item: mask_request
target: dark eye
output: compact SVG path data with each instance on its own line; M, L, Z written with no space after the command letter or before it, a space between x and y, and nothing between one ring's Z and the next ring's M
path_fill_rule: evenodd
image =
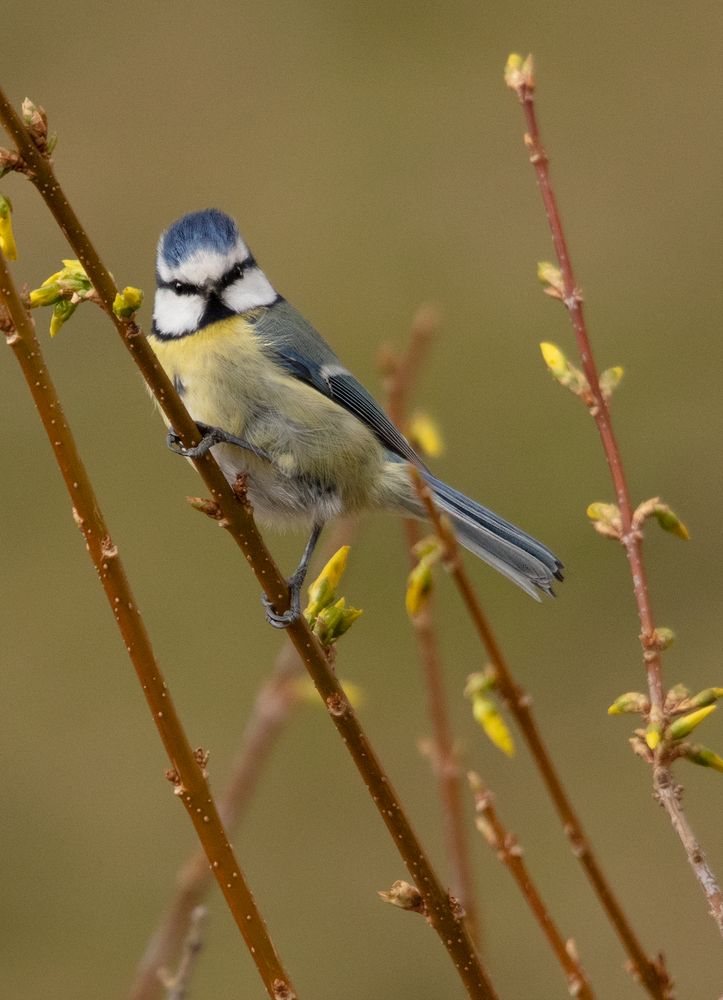
M183 282L179 281L175 281L174 284L175 291L179 293L183 292L184 288L185 287Z
M234 278L244 278L244 265L240 262L235 265L233 270Z

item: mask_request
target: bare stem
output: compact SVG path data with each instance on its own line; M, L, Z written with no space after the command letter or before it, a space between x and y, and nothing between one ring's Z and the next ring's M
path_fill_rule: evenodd
M592 398L589 408L597 426L615 490L622 523L621 541L625 549L632 577L633 588L641 629L640 638L650 697L649 721L662 727L664 717L664 693L660 652L654 640L655 625L648 592L647 575L642 552L642 532L632 523L634 514L621 455L614 432L608 403L601 390L598 369L594 359L584 316L582 296L576 282L549 170L549 159L541 139L534 100L534 83L521 82L515 89L523 109L528 131L525 140L536 175L563 280L563 302L569 314ZM721 891L687 822L681 825L680 786L674 785L667 749L662 743L655 752L654 781L656 789L678 787L678 795L658 794L680 839L715 919L723 934L723 898Z
M446 949L470 997L485 999L497 996L467 930L455 914L446 891L432 867L385 772L322 649L302 616L285 630L290 641L294 644L363 780L411 876L425 900L429 921ZM111 312L117 288L61 188L49 161L42 156L5 94L0 89L0 120L11 136L25 164L27 175L37 188L86 271L104 307L151 390L184 446L192 446L200 440L198 430L143 334L133 320L120 319ZM253 520L252 512L241 491L234 492L210 453L193 463L212 494L211 498L218 510L218 523L227 530L242 552L266 594L280 613L289 608L288 585L272 558Z
M260 780L266 763L280 734L299 702L298 679L305 671L293 645L283 643L270 675L260 687L231 769L231 777L218 803L219 812L227 829L232 830L237 826ZM128 1000L154 1000L160 993L158 970L170 964L185 934L192 913L204 898L211 884L211 874L204 855L200 853L188 859L176 878L177 893L152 936L138 966ZM331 557L353 532L352 522L344 521L339 523L325 548L328 554L322 561Z
M445 548L445 561L495 670L497 687L516 721L560 818L574 856L580 861L604 911L621 940L635 972L651 996L659 1000L669 1000L672 996L670 984L662 960L654 961L648 958L602 871L579 819L565 790L538 728L531 706L531 699L517 683L474 590L463 563L456 538L448 522L440 516L430 490L414 468L412 472L417 490L437 534Z
M594 994L579 959L573 942L564 939L553 920L531 877L523 856L523 852L515 835L508 832L503 825L494 807L494 797L475 772L469 772L468 779L473 793L478 820L478 828L499 859L509 870L519 887L525 900L542 929L565 974L571 996L585 1000L594 1000Z
M452 734L444 686L444 675L434 622L431 597L412 619L424 673L429 715L433 733L430 750L431 763L437 778L443 818L447 856L449 861L451 889L465 914L465 921L474 939L479 942L480 920L475 895L474 880L464 814L462 791L462 774ZM409 394L439 324L437 312L428 307L419 310L413 321L409 346L401 357L388 348L383 351L380 362L384 375L390 417L400 429L404 429ZM409 553L421 536L419 522L405 518L404 527Z
M189 915L189 926L183 942L181 958L175 975L171 975L165 970L160 970L158 976L166 991L166 1000L184 1000L188 995L190 980L203 944L201 932L201 925L207 914L205 907L196 906Z
M112 539L44 361L33 323L22 304L7 267L4 257L0 252L0 296L7 312L3 322L7 340L20 366L36 406L73 505L73 516L82 533L144 693L150 711L172 765L168 776L189 814L210 865L256 965L270 997L276 998L280 983L290 989L290 980L275 950L267 929L236 859L214 802L205 776L203 751L192 749L176 711L167 685L155 656L139 609L131 589L117 548Z

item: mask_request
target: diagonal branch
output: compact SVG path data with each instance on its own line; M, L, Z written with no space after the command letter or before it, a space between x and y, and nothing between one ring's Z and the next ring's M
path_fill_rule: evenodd
M446 891L432 867L381 764L316 638L302 616L286 629L288 637L295 646L363 780L411 876L425 900L429 921L446 949L470 997L486 1000L496 995L467 930L455 914ZM117 288L61 188L49 161L39 152L4 92L0 89L0 120L14 141L23 160L26 174L36 187L86 271L104 307L151 390L185 448L199 442L199 432L139 327L132 320L115 317L112 310ZM289 608L288 588L254 522L250 507L232 490L210 452L193 462L218 508L219 524L229 533L251 567L265 593L280 614Z
M531 699L517 683L466 572L454 533L435 505L431 492L414 468L412 472L417 490L437 534L446 549L445 561L495 671L496 685L516 721L561 820L573 853L583 867L603 909L623 944L635 973L654 1000L669 1000L672 996L669 980L661 958L657 962L648 958L619 902L601 869L580 821L566 792L540 732L531 707Z
M476 942L480 941L480 919L475 895L474 880L462 798L462 775L457 752L454 743L446 700L442 663L432 613L431 603L429 599L412 619L424 673L429 715L432 724L431 761L437 779L441 803L452 890L465 914L465 921ZM390 417L400 429L404 430L409 395L421 365L425 359L433 336L439 325L439 319L432 307L422 307L414 318L409 345L400 357L387 347L381 353L380 363L384 376ZM419 522L406 518L403 523L409 554L421 536Z
M208 861L272 1000L284 995L293 996L290 980L282 965L229 842L205 777L203 751L192 750L153 650L117 548L112 539L44 361L33 323L22 304L7 267L4 257L0 251L0 297L8 313L1 319L7 340L20 366L50 442L73 506L73 516L82 533L144 693L150 711L172 765L168 776L189 814Z

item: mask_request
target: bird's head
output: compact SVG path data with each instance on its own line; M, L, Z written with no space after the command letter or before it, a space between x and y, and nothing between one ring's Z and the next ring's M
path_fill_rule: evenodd
M153 332L162 337L181 337L228 317L273 304L279 297L255 261L232 219L216 209L208 209L185 215L170 226L161 236L158 246L156 270L157 287L154 307Z

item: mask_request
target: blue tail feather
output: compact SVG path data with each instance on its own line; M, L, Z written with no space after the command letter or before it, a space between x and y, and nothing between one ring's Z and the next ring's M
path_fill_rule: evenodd
M481 558L496 568L532 596L538 598L538 589L553 596L552 584L554 579L563 580L562 563L547 547L523 531L428 473L424 472L424 477L434 494L438 506L450 516L461 543Z

